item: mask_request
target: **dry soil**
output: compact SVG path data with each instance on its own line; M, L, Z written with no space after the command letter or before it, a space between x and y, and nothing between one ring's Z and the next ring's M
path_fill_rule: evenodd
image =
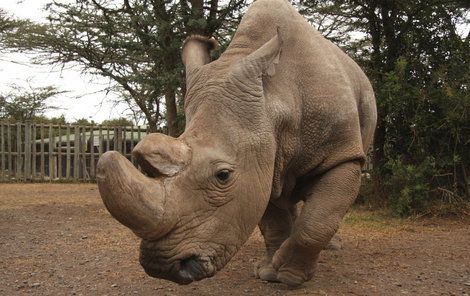
M261 259L264 253L262 238L256 230L246 244L224 269L212 278L185 286L149 277L143 271L138 262L138 240L131 232L111 218L101 201L95 184L0 184L0 295L273 295L470 295L470 218L460 219L429 219L401 220L384 217L376 213L353 210L348 214L339 231L343 242L343 249L336 251L323 251L315 279L296 289L290 289L281 284L261 282L252 276L253 263Z

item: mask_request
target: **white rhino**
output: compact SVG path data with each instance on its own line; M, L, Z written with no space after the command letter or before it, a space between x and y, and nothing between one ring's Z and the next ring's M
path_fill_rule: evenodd
M187 74L187 93L185 99L186 129L180 137L174 138L161 134L150 134L139 143L133 151L146 175L137 170L128 160L116 152L108 152L101 157L98 166L98 185L104 203L112 215L142 239L140 263L149 275L185 284L211 276L225 266L258 224L265 239L267 252L266 260L256 267L256 275L263 280L278 281L295 286L311 279L320 252L334 235L342 218L357 196L361 180L361 166L373 137L376 121L375 99L370 82L357 64L336 46L321 36L286 0L258 0L249 8L229 46L219 59L210 63L210 51L215 45L215 40L200 36L189 37L183 48L183 59ZM296 205L301 201L305 202L301 212L296 215Z

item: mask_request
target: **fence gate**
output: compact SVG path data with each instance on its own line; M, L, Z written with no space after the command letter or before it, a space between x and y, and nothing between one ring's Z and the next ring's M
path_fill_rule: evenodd
M91 181L95 179L96 173L96 165L100 155L109 150L119 151L136 165L131 152L134 147L148 132L147 127L124 127L90 126L62 125L0 122L0 181L7 182L11 181L70 180Z

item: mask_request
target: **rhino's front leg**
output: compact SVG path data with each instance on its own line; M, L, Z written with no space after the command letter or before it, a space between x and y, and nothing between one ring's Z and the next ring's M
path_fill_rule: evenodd
M327 245L337 230L340 222L357 195L360 185L360 164L356 162L347 162L332 169L313 181L305 199L305 205L300 215L295 222L292 233L282 244L273 256L272 265L277 272L277 279L282 282L291 286L296 286L311 279L321 250Z
M270 281L277 281L277 274L272 265L272 259L275 253L286 239L291 235L294 222L297 216L297 207L295 206L289 209L281 209L271 203L270 202L259 224L260 230L264 238L266 247L266 258L255 266L255 276L263 280Z

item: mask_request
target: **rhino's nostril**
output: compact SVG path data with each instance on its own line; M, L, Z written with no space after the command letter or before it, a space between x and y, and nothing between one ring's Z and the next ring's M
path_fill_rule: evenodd
M140 156L139 156L135 158L137 159L137 161L139 164L141 168L143 173L149 177L154 178L159 176L160 175L159 173L147 160Z
M204 278L206 272L202 262L200 262L196 256L192 256L182 260L180 263L180 269L181 267L180 274L189 277L195 280L198 280Z
M191 149L182 141L162 134L152 133L143 138L134 148L132 152L145 173L151 177L167 176L170 177L176 175L188 165L191 157Z

